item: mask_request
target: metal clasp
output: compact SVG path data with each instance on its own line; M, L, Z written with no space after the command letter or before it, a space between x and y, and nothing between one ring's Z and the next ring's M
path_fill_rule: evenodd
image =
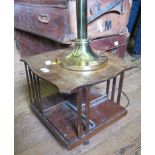
M38 16L38 20L42 23L43 23L47 24L49 21L49 15L47 14L41 14Z

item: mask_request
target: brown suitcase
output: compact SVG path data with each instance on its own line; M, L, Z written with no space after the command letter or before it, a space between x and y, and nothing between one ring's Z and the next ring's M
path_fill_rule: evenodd
M122 35L115 35L103 38L97 39L91 41L91 45L92 49L100 51L109 52L110 52L117 55L118 56L122 58L124 58L126 49L127 49L127 46L129 37L129 33L126 33Z
M24 56L29 56L37 54L48 51L52 50L65 48L69 46L70 45L63 44L59 44L59 43L46 38L35 35L24 31L19 30L15 30L15 34L16 46L19 50L20 51L20 55L21 57Z
M76 0L15 0L15 28L21 30L35 34L55 41L59 43L66 44L70 44L72 40L76 40ZM126 31L126 26L128 21L130 10L130 5L129 0L88 0L88 34L89 38L94 39L103 37L116 34L119 34Z
M49 39L42 37L29 33L20 30L16 30L16 42L19 48L20 54L22 56L28 56L38 54L42 52L44 52L56 49L68 48L69 47L74 45L70 45L60 44ZM116 35L103 38L97 39L91 41L91 45L92 49L97 50L111 52L123 58L124 57L124 53L126 50L127 45L128 41L129 33L126 33L122 35Z

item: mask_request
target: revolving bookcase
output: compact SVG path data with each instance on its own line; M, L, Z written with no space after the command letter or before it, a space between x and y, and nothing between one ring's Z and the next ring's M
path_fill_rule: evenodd
M96 70L83 72L76 71L72 71L64 68L59 65L54 63L56 58L62 57L72 51L72 49L61 49L32 56L26 57L21 58L25 65L28 86L29 92L30 97L31 107L33 111L41 121L62 144L69 150L74 148L82 143L89 144L89 139L96 134L123 117L127 114L127 110L120 105L121 95L124 76L125 71L131 69L136 66L133 63L125 61L122 59L110 53L104 53L108 58L108 64L104 68ZM54 84L58 88L59 92L51 96L43 97L40 92L40 80L45 80L50 84ZM103 83L105 91L101 94L96 88L96 84L100 84L98 83ZM116 86L118 87L118 91L116 93Z

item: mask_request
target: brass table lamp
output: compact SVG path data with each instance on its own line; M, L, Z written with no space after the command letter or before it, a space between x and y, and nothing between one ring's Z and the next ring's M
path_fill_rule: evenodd
M81 71L89 71L99 69L105 66L108 62L108 58L105 56L104 55L100 56L94 53L90 46L90 41L87 36L87 0L78 0L76 1L77 23L77 36L78 38L76 42L76 47L70 54L63 58L59 60L58 61L60 66L62 66L62 67L70 70Z

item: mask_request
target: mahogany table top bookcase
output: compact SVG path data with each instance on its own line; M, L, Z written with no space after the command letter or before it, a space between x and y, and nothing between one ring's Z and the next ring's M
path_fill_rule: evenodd
M20 58L25 63L25 67L30 98L31 103L31 107L33 111L41 121L42 123L46 125L53 135L69 150L74 148L82 143L89 144L89 139L96 134L123 117L127 114L127 110L123 107L120 104L122 88L125 70L126 71L135 67L135 65L120 58L110 53L104 53L104 55L108 57L108 62L106 66L102 68L97 70L81 72L82 71L74 71L63 68L59 64L55 63L56 58L61 58L69 53L74 49L62 49L26 57ZM57 94L49 96L43 97L40 92L40 80L46 80L49 84L53 84L60 90ZM100 93L95 89L95 85L101 83L105 83L105 92ZM116 91L116 87L118 87L118 91ZM98 50L95 52L99 54Z

